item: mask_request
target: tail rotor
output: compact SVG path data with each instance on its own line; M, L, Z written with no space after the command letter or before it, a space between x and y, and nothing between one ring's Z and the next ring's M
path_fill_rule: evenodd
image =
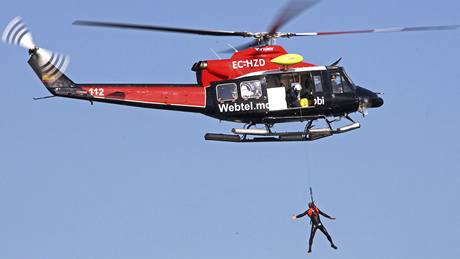
M36 61L36 65L42 77L56 80L64 73L70 61L70 57L62 54L57 53L38 47L34 41L31 33L27 26L23 21L21 17L15 17L7 26L3 32L2 41L7 44L18 46L28 49L32 61L32 59Z

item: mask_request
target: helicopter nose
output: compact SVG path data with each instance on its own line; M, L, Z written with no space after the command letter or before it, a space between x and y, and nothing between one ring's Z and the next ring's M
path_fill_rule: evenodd
M369 105L368 107L373 108L377 108L383 106L384 102L384 100L380 97L376 95L376 96L371 97L368 101Z
M384 100L375 93L367 89L358 86L357 91L361 105L362 105L368 108L377 108L383 106L384 102Z

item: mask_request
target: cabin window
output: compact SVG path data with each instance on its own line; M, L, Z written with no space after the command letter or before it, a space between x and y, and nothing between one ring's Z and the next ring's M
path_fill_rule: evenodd
M238 96L237 89L237 85L234 83L230 83L226 84L221 84L216 86L217 96L217 100L220 102L233 101L237 100Z
M313 76L313 78L315 90L316 93L319 93L323 92L322 82L321 79L321 75L317 75Z
M241 97L245 100L246 100L253 98L258 99L263 96L262 95L262 85L260 81L258 80L255 80L251 81L245 81L240 83L241 95Z
M281 87L281 83L280 80L279 75L269 75L264 79L266 80L267 88Z

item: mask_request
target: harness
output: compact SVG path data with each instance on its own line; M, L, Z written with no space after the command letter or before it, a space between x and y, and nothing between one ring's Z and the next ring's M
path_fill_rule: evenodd
M319 214L319 210L316 206L315 208L309 208L307 212L307 215L310 217L314 216L318 216Z

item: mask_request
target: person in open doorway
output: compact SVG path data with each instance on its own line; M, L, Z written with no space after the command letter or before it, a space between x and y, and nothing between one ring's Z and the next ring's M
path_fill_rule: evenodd
M300 104L301 95L302 87L300 83L292 83L288 90L287 95L287 102L290 108L296 108L301 107Z
M311 221L311 231L309 240L309 244L308 253L311 253L312 249L313 240L316 232L318 229L326 236L329 241L332 248L337 249L337 247L334 243L331 237L322 223L320 217L320 215L332 220L335 220L336 218L330 216L323 212L318 208L316 206L314 202L310 202L308 205L309 208L304 212L298 215L294 215L292 216L292 220L296 220L303 217L308 215Z

